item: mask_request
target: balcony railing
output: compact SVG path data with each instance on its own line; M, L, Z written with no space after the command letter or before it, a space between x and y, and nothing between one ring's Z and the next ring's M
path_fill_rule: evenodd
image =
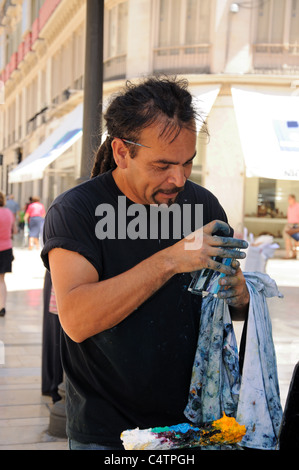
M253 44L253 66L254 72L267 73L273 73L287 74L298 73L299 69L299 44L295 43L296 44Z
M46 0L40 9L37 17L33 23L30 32L29 31L23 40L23 42L18 46L18 50L11 56L10 61L2 72L1 77L1 81L6 82L9 78L12 73L24 59L26 55L32 50L32 46L39 37L41 31L51 16L61 0ZM7 0L4 5L4 7L0 13L0 21L1 19L1 14L3 18L7 12L9 7L17 6L10 1Z
M154 48L154 53L153 68L154 72L183 73L210 73L210 58L211 44L196 44L194 45L190 45Z

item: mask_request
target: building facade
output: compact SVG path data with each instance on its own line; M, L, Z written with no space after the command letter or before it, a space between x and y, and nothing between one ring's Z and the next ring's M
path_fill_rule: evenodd
M245 225L254 235L267 231L280 238L286 219L288 193L295 194L299 198L299 0L244 0L234 3L228 0L106 0L104 11L104 39L103 106L110 95L119 89L127 79L134 80L147 75L162 73L181 75L188 79L196 105L207 121L210 135L208 142L204 141L198 128L198 150L191 178L210 189L222 203L236 232L242 232ZM22 205L33 195L39 195L47 208L58 194L76 184L80 175L82 136L82 109L84 89L84 72L86 13L86 0L1 0L0 8L0 189L6 193L12 193Z

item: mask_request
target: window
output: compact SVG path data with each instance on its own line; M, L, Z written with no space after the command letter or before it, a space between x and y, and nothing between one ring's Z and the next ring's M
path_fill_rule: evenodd
M61 87L61 51L58 51L52 58L52 68L51 91L52 103L55 104L59 104L60 99Z
M177 45L180 43L180 36L181 0L160 0L160 7L159 30L159 41L158 46L161 47Z
M85 56L85 41L84 26L82 26L73 34L73 58L74 66L73 64L74 72L74 89L83 89L83 78L84 74Z
M209 43L210 25L210 2L207 0L160 0L159 13L159 30L158 47L182 45L192 45L205 43Z
M283 33L285 13L285 8L286 0L270 0L268 1L260 2L258 10L257 32L256 39L257 44L283 44ZM281 49L277 49L278 52Z
M31 0L31 24L33 23L38 16L39 12L39 11L41 7L45 1L46 0Z
M120 78L124 78L126 74L127 35L128 21L128 1L119 3L110 9L105 9L104 21L105 21L104 30L105 28L104 35L105 38L104 43L104 80L110 80Z
M30 4L30 0L24 0L22 6L22 35L26 33L30 28L32 23L31 22L30 7L29 2Z
M290 48L290 52L295 52L299 53L299 0L292 0L291 14L290 25L290 31L289 38Z
M277 70L281 73L298 73L299 63L299 0L265 0L260 2L257 11L253 64L255 69Z
M281 180L265 178L252 177L250 178L245 178L245 217L244 222L248 232L253 234L256 237L264 233L268 233L272 235L276 238L282 238L284 227L287 221L288 198L289 194L295 194L298 201L299 199L299 182L295 180Z
M156 72L183 73L209 73L210 69L210 59L209 55L210 49L209 41L210 35L210 20L211 2L208 0L157 0L158 10L158 30L156 38L156 46L154 52L154 69Z
M185 44L200 44L209 42L210 29L209 25L210 19L210 2L206 1L207 0L202 1L194 0L188 0L186 7L186 23Z
M276 180L265 178L259 178L258 196L258 200L257 215L260 216L268 216L275 217L275 206L276 184Z
M127 50L126 43L127 45L127 29L128 7L128 2L124 2L117 5L113 8L108 11L108 58L114 57L118 55L125 54Z

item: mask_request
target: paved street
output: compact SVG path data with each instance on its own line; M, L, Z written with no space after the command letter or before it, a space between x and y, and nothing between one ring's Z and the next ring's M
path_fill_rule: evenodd
M13 273L6 275L8 293L7 310L6 316L0 319L0 339L4 344L5 362L0 368L0 450L33 450L63 450L68 448L66 440L56 439L48 434L49 418L52 402L51 397L41 396L41 350L42 344L43 296L44 268L40 259L39 250L29 251L25 248L14 248Z
M42 291L44 279L44 269L41 262L38 251L29 251L25 248L19 247L14 250L15 260L13 264L13 273L6 275L8 291L7 313L5 317L0 319L0 339L5 346L0 352L5 353L4 361L0 362L0 450L38 449L43 450L67 450L66 440L56 439L48 434L49 415L52 404L50 397L41 396L41 360L43 307L42 306ZM294 367L299 360L299 317L298 313L299 295L299 260L285 260L278 258L284 254L277 251L275 259L268 261L267 272L276 280L281 292L285 295L283 299L269 299L268 303L272 320L273 335L276 348L282 404L285 404L288 389ZM240 325L236 325L237 336L240 331Z

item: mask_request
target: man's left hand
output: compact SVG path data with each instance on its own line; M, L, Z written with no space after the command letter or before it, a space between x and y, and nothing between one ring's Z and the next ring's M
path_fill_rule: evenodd
M232 319L240 320L244 320L247 315L249 302L250 298L245 279L239 263L237 260L233 260L231 264L237 271L235 275L226 275L220 279L219 283L222 288L218 293L218 297L224 299L231 309Z

